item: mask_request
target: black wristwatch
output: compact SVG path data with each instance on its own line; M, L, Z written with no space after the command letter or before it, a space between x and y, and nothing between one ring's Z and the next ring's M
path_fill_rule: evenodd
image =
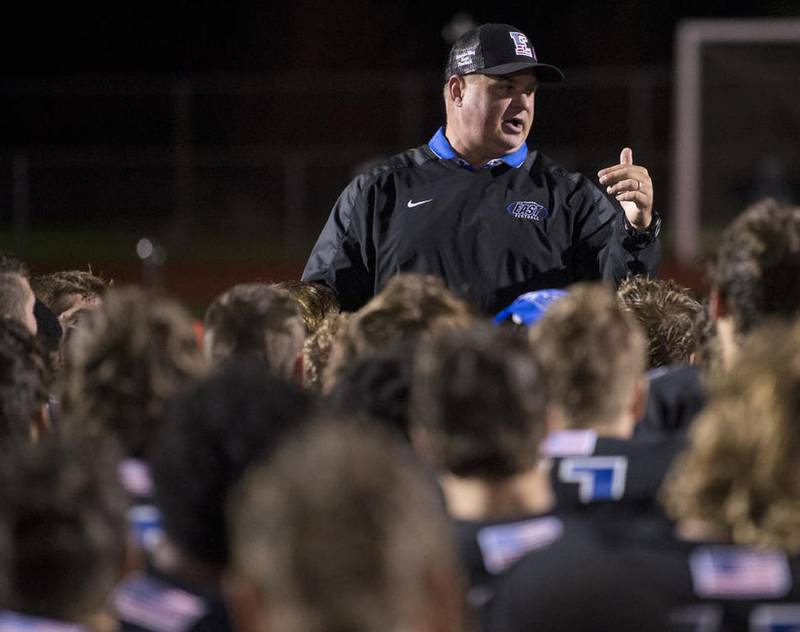
M630 223L626 215L623 212L623 217L624 229L626 233L626 241L630 240L633 244L642 246L650 243L656 239L661 231L662 219L659 213L655 209L652 213L651 223L646 230L639 230Z

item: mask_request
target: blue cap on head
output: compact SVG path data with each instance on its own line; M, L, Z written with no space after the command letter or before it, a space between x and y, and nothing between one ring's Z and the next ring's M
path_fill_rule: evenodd
M529 326L537 322L545 313L551 303L566 296L569 292L559 289L546 289L526 293L521 295L509 306L498 313L495 318L495 323L498 324L510 319L516 324Z

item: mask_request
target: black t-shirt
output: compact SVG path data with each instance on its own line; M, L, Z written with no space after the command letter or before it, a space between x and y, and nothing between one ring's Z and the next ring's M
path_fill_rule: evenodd
M581 632L585 631L650 632L665 630L667 605L656 592L632 576L618 554L619 542L619 525L606 525L595 520L566 520L560 536L548 545L532 551L513 565L494 585L494 597L485 615L486 629L492 632Z
M706 404L706 393L702 381L699 366L678 364L656 369L649 373L649 390L647 406L645 414L636 427L636 437L643 437L673 435L686 433L692 421Z
M685 447L685 439L681 437L642 439L624 439L601 437L591 430L568 430L552 433L546 438L540 449L549 466L556 505L560 510L577 511L611 522L617 520L624 524L633 517L642 519L634 523L637 527L664 532L671 529L658 502L659 490L674 458Z
M468 581L467 602L474 618L486 629L485 614L493 598L495 581L518 560L533 550L549 545L562 534L564 527L564 517L550 513L502 521L496 520L476 521L454 520L455 534L462 563Z
M669 629L674 632L741 632L800 631L800 558L777 551L719 543L689 543L670 538L645 539L637 538L620 552L620 562L627 567L633 579L647 585L669 603Z

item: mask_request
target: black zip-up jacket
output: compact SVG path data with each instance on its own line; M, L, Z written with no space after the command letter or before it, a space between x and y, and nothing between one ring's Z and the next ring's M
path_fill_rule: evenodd
M444 159L427 144L387 159L369 172L356 177L340 195L306 265L302 280L322 283L333 290L344 310L355 311L381 290L391 277L403 271L441 276L450 289L488 313L495 313L526 291L564 287L576 281L602 279L616 285L631 273L656 274L660 256L656 213L650 229L641 233L628 224L621 206L581 174L569 172L539 151L530 151L517 169L498 159L479 171L466 168L462 160Z

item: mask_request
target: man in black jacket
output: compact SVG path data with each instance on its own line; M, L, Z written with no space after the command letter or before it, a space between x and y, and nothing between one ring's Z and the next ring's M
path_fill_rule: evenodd
M633 164L632 150L624 148L619 163L597 173L605 192L581 174L570 173L539 151L529 151L525 143L533 121L535 93L539 84L564 79L559 69L539 62L527 36L513 26L487 23L463 35L453 46L445 73L444 95L447 117L446 128L440 128L428 143L395 156L354 179L339 198L309 258L302 279L323 283L335 292L344 310L357 310L398 271L440 275L451 290L478 305L483 311L495 313L525 291L565 286L579 280L603 279L617 284L631 273L655 274L660 256L659 233L660 219L652 210L653 184L645 168Z

